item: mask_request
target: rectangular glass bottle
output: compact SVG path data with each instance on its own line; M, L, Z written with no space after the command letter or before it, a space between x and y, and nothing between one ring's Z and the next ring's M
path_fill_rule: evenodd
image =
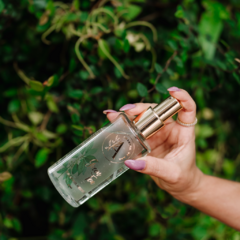
M137 127L130 121L125 113L121 113L114 122L110 123L93 134L86 140L62 158L48 169L49 176L54 185L61 195L68 203L74 207L78 207L123 173L129 169L124 165L124 161L128 159L135 159L139 157L144 156L151 151L151 150L145 139L141 134Z
M119 114L115 121L109 124L95 133L48 169L48 173L51 180L58 191L67 202L74 207L78 207L95 194L122 174L129 169L124 165L124 161L128 159L135 159L147 155L151 150L146 140L160 130L164 125L164 123L176 113L182 109L182 107L178 100L171 96L153 108L150 107L137 116L132 123L124 112Z

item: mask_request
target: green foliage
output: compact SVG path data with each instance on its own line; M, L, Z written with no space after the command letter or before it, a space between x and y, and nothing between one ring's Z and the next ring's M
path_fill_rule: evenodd
M141 83L138 83L137 85L137 89L140 96L143 97L147 96L148 92L147 88L146 87L146 86Z
M41 166L46 162L49 152L49 150L45 148L41 149L36 153L35 165L37 168Z
M102 1L77 0L60 2L51 0L37 1L22 0L17 3L12 0L6 1L0 0L0 69L1 75L0 154L0 239L71 239L75 240L98 239L130 240L135 239L188 239L235 240L240 239L240 234L215 220L175 200L156 186L149 177L132 171L127 172L84 204L78 209L74 209L65 202L53 186L47 174L47 168L66 154L100 128L109 123L102 111L106 109L118 109L125 104L143 101L152 103L159 102L168 96L167 87L176 86L187 90L198 104L198 123L196 127L197 161L198 166L204 173L239 181L240 167L239 142L240 142L239 115L240 104L238 95L240 79L239 71L240 5L237 0L223 1L202 0L198 1L183 0L149 1L148 0ZM63 175L68 188L72 183L71 174L85 173L87 164L94 163L96 151L90 144L76 159L71 165L65 165L57 172Z

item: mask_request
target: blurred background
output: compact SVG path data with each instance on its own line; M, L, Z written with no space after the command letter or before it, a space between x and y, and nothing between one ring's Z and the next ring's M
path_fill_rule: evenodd
M133 171L128 171L80 207L76 209L67 204L53 186L47 174L47 168L85 139L108 122L102 111L106 109L118 109L126 103L145 102L160 102L168 96L167 88L173 86L187 89L196 102L199 122L196 128L197 164L204 173L240 182L240 156L239 152L240 136L240 103L239 99L240 81L240 2L236 0L221 1L201 0L101 0L97 1L83 0L64 1L42 0L0 0L0 102L1 106L0 115L0 240L53 240L62 239L85 240L91 239L106 240L160 239L233 240L240 240L240 234L227 226L174 199L165 192L157 188L149 177Z

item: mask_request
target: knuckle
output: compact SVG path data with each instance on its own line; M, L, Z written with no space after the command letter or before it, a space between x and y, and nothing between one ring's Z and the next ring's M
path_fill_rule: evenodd
M148 159L146 167L146 173L150 175L158 176L160 171L160 167L157 161L158 160L152 157L150 158L152 159Z
M170 177L169 180L170 183L175 184L179 182L180 182L181 178L181 173L180 169L177 168L176 170L171 173L169 177Z

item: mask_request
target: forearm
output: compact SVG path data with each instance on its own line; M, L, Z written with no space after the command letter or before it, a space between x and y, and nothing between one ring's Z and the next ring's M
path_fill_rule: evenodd
M196 190L178 199L192 206L209 215L230 226L240 231L240 183L230 181L206 175L202 175L201 180L196 188Z

